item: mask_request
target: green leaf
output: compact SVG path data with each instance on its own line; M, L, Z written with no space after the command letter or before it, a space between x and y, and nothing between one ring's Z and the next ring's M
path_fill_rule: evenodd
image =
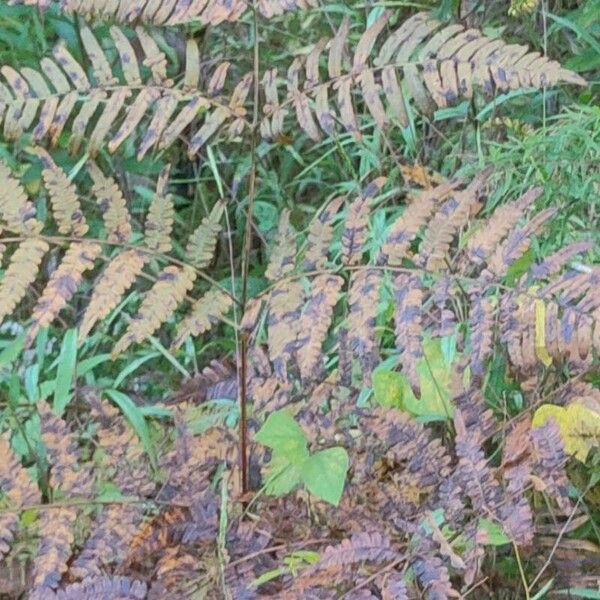
M289 455L274 451L268 468L265 489L266 493L270 495L281 496L290 492L302 482L301 467L308 457L308 450L305 446L303 456L300 448L293 457L296 460L290 460Z
M281 409L270 414L261 428L256 435L256 440L260 443L277 451L283 453L295 453L299 447L306 447L306 437L302 429L287 410Z
M334 447L315 453L304 462L301 469L302 481L311 493L325 501L337 506L341 498L349 464L349 458L345 449L341 447Z
M75 374L77 357L77 329L69 329L65 334L61 347L58 363L57 373L54 391L53 409L56 414L61 415L71 399L71 388Z
M10 364L18 358L23 349L26 333L22 333L7 345L0 353L0 366Z
M479 528L486 530L488 539L486 544L492 546L500 546L512 543L506 535L501 525L488 519L479 519Z
M402 373L377 369L373 376L374 395L378 403L384 406L393 406L429 421L452 419L454 410L451 403L449 391L451 387L452 368L448 361L448 352L442 350L442 342L438 339L426 339L423 343L424 356L417 363L417 372L419 376L421 392L421 398L417 399L412 390L410 385Z
M156 451L152 442L148 425L139 407L125 394L117 390L109 389L106 393L111 399L121 410L132 426L143 445L148 455L153 468L157 468Z

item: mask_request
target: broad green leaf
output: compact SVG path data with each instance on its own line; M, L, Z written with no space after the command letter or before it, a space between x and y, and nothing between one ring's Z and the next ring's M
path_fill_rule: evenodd
M335 447L317 452L308 458L304 463L301 470L302 480L309 491L316 496L336 506L338 505L342 495L349 463L349 458L345 448Z
M157 467L156 455L156 451L150 435L148 425L139 407L125 394L117 390L112 389L105 391L111 399L120 409L128 420L142 443L148 455L153 468Z
M302 456L302 451L299 447L293 457L296 460L290 460L289 455L278 451L274 451L268 467L265 489L266 493L270 495L281 496L291 492L295 487L301 483L301 467L308 457L309 453L306 447L304 449L304 456Z
M256 435L256 439L259 443L283 453L292 452L296 451L298 447L306 447L306 437L302 429L287 410L281 409L270 414L261 428Z
M537 409L532 420L532 428L539 427L547 422L549 418L554 418L559 427L565 451L584 463L591 449L600 445L600 414L577 401L565 407L545 404Z
M58 363L53 402L53 409L56 414L62 415L71 398L71 389L75 375L77 356L77 329L69 329L65 334L61 347Z
M17 358L18 358L22 350L23 350L26 333L22 333L7 345L0 353L0 366L7 365L11 363Z
M394 406L417 417L422 417L428 420L443 420L452 418L454 409L451 403L449 394L452 372L451 366L447 363L440 339L430 339L424 341L423 346L424 357L417 362L417 370L419 377L421 392L421 398L417 399L413 393L410 385L402 373L377 369L373 376L373 387L375 397L378 403L384 406Z
M511 540L506 535L501 525L491 520L483 518L479 520L478 528L485 530L487 534L487 540L486 545L495 546L500 546L510 544Z

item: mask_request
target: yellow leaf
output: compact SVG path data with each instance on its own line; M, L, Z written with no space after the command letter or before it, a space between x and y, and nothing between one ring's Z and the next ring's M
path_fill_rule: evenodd
M532 422L532 428L539 427L546 423L548 419L554 418L559 427L565 450L569 454L584 462L590 450L600 445L600 414L577 402L564 407L546 404L541 406L536 410Z
M552 363L552 358L548 352L545 340L545 321L546 309L544 301L540 299L535 299L535 353L539 360L548 368Z

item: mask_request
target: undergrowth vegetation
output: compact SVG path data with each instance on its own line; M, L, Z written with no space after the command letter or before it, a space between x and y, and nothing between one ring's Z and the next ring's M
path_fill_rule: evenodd
M363 4L320 0L138 0L13 0L0 7L0 597L14 600L332 598L391 600L426 598L600 598L600 318L599 270L600 152L600 3L596 0L371 2Z

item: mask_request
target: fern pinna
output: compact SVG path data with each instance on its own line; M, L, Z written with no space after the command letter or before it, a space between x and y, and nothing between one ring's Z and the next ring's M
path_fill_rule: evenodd
M143 298L137 315L132 318L123 336L115 343L114 354L118 354L131 345L145 340L173 315L179 304L186 301L196 279L211 261L215 251L224 207L219 201L192 233L182 260L168 256L172 249L172 231L174 219L173 197L167 192L168 169L162 173L148 211L141 243L133 243L134 229L126 201L116 182L92 163L89 170L93 182L91 190L104 219L104 239L91 239L87 236L89 228L81 207L80 197L75 186L44 149L31 150L41 158L43 166L42 177L50 202L52 222L43 223L39 221L23 187L5 164L0 164L0 215L6 244L14 247L4 276L0 282L0 321L10 315L27 294L28 287L36 281L42 261L52 246L64 248L64 253L57 267L51 274L33 309L30 327L25 340L26 345L31 344L40 329L51 324L73 298L84 282L96 273L88 305L81 318L80 341L84 340L95 326L107 317L139 278L150 277L154 283ZM192 301L191 310L177 330L174 346L178 347L187 337L207 331L230 309L232 299L224 290L209 287L204 294ZM166 260L168 264L161 269L156 266ZM100 258L106 263L99 272Z
M185 134L190 158L220 131L233 140L249 128L248 106L253 74L240 74L237 66L223 60L209 72L201 65L198 42L187 39L182 68L161 49L166 43L160 32L137 27L134 33L115 25L110 28L110 47L105 49L97 32L84 23L79 26L82 51L60 42L40 63L40 69L7 65L0 68L0 114L4 120L3 137L13 141L28 133L34 142L64 143L66 137L71 152L77 153L84 143L93 155L105 148L112 153L130 139L140 160L154 149L166 150ZM313 140L334 135L337 123L360 139L361 115L369 115L380 129L396 122L406 128L413 110L426 114L464 98L471 98L476 87L488 94L518 89L547 87L562 83L585 85L583 78L527 47L484 36L480 31L453 24L445 26L428 13L418 13L394 28L387 27L393 16L387 11L361 34L353 48L349 65L345 60L345 48L350 42L350 22L346 18L331 41L323 40L311 47L307 55L294 60L282 78L275 67L261 75L261 134L267 139L277 139L283 132L286 114L292 112L300 128ZM195 9L221 15L226 8L237 14L236 2L164 3L159 9L156 2L118 3L60 2L62 9L88 15L116 15L124 21L148 18L167 23ZM292 3L258 2L268 15Z

